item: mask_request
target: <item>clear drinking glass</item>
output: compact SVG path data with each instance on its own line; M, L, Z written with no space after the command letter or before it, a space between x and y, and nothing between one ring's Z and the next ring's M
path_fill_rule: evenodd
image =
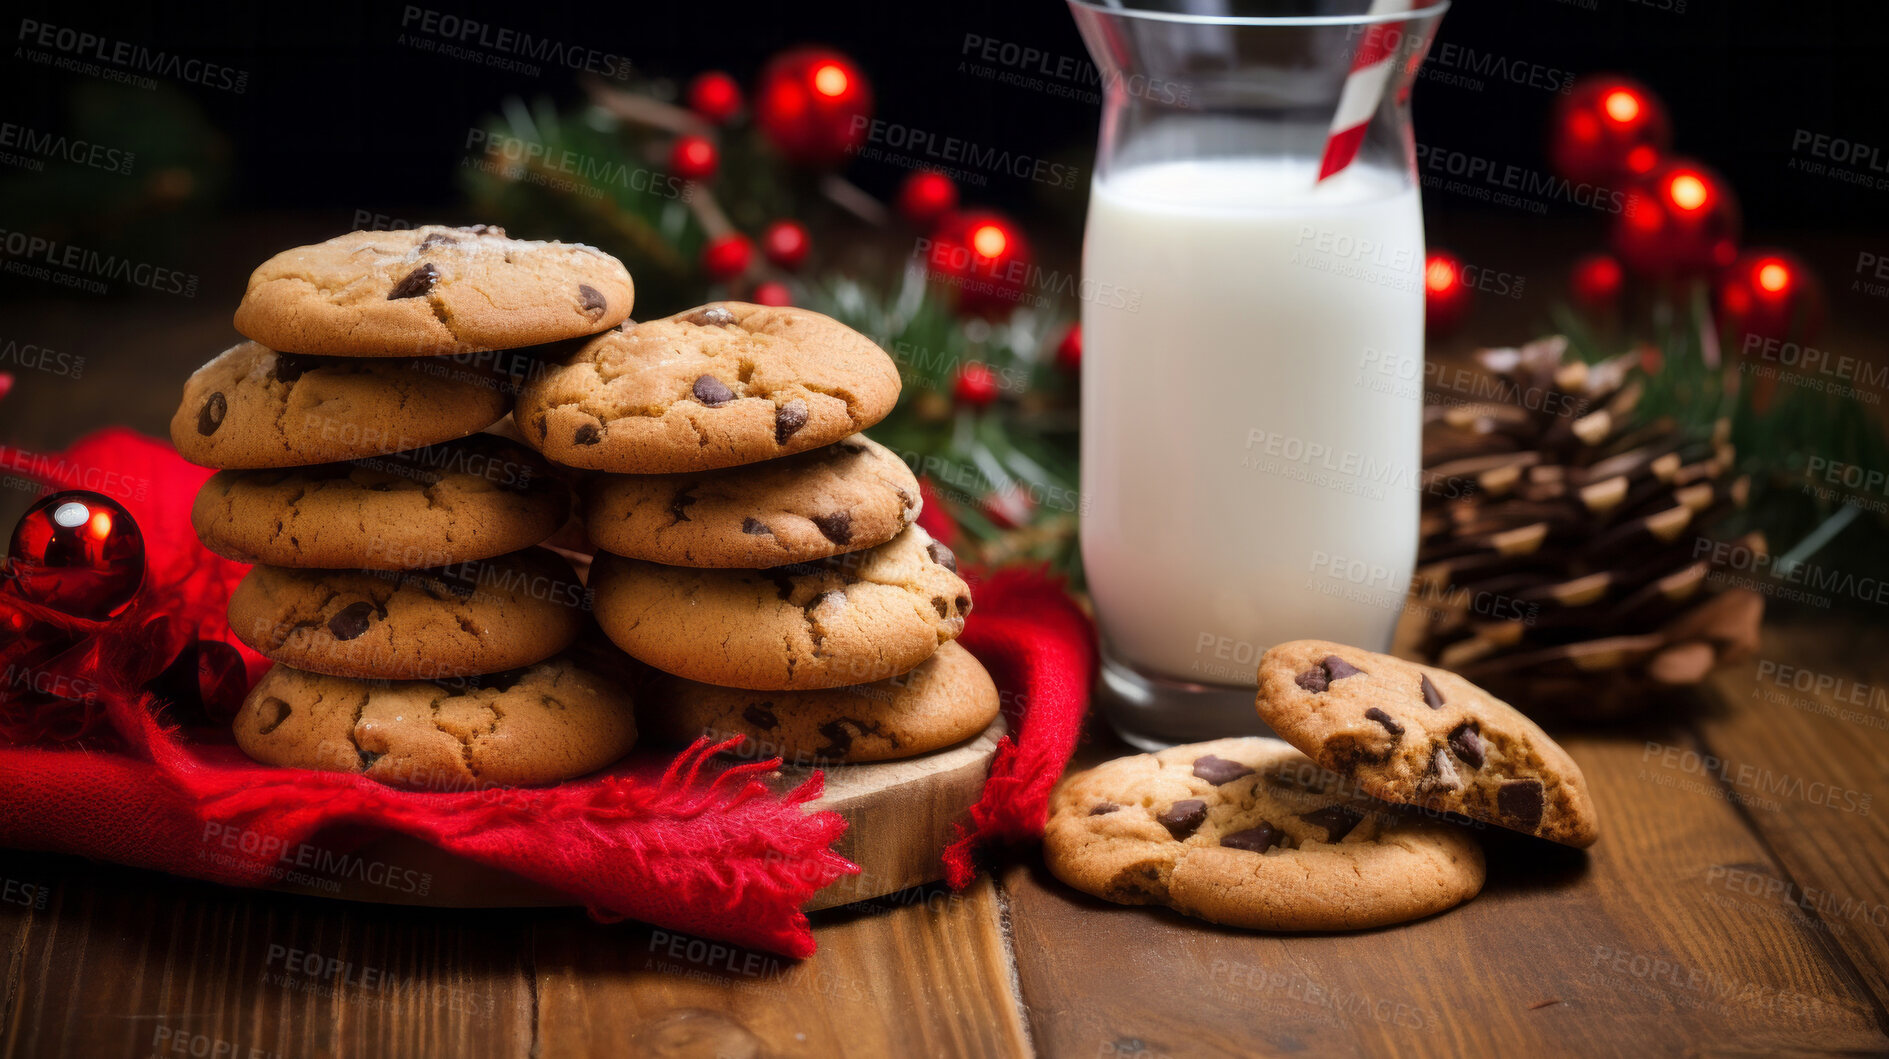
M1101 709L1121 736L1141 747L1263 731L1253 706L1257 659L1269 645L1291 639L1320 637L1378 650L1388 648L1415 561L1418 533L1424 250L1408 91L1446 4L1386 12L1386 0L1232 1L1069 2L1103 80L1105 99L1083 251L1084 290L1111 292L1082 305L1082 552L1102 639ZM1320 179L1336 121L1357 145L1356 160Z

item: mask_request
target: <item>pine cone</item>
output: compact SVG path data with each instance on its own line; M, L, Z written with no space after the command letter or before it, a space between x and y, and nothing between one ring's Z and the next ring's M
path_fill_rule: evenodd
M1459 672L1532 713L1592 718L1616 717L1644 708L1673 686L1698 683L1722 660L1755 649L1763 598L1744 589L1718 590L1711 583L1711 527L1746 500L1749 480L1732 476L1733 454L1723 421L1711 438L1683 438L1670 421L1635 419L1640 387L1629 375L1630 355L1595 364L1563 360L1567 340L1553 336L1516 349L1484 350L1476 356L1482 371L1443 369L1453 386L1431 395L1425 409L1422 535L1407 649L1430 663ZM1763 539L1753 534L1738 544L1763 552Z

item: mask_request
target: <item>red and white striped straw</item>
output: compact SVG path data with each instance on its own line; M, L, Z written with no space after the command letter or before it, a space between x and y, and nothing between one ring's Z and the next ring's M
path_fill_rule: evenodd
M1401 37L1402 22L1375 22L1367 26L1344 85L1324 150L1317 179L1321 182L1348 167L1358 155L1371 119L1376 111L1393 67L1392 56ZM1377 17L1406 12L1428 0L1373 0L1368 15Z

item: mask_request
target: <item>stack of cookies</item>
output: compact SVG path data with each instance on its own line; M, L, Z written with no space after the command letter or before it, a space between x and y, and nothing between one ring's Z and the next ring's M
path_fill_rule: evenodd
M955 643L972 603L952 553L913 523L920 505L918 484L903 459L860 434L894 408L901 380L891 358L867 337L813 311L724 302L604 333L524 384L514 414L519 433L554 463L597 473L584 483L585 523L598 552L590 577L598 623L622 650L656 670L640 695L644 731L672 741L743 735L758 753L806 763L863 762L911 757L982 733L999 711L995 687L976 659Z
M625 754L637 738L629 695L604 658L570 650L589 624L586 592L568 560L541 545L571 518L571 492L536 452L486 431L509 415L517 388L512 368L538 362L520 348L585 337L620 325L631 309L632 281L620 262L588 246L511 239L493 227L355 233L278 255L255 270L234 321L246 340L193 374L170 430L182 456L218 470L197 497L192 520L206 547L255 566L230 599L230 625L239 638L278 663L250 694L235 723L237 741L264 763L362 773L389 784L426 789L549 783L593 771Z

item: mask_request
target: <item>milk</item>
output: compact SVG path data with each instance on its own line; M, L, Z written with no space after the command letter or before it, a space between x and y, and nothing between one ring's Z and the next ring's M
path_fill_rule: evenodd
M1093 186L1083 252L1084 287L1125 291L1132 311L1094 299L1082 307L1082 554L1107 650L1137 670L1193 683L1251 686L1258 655L1275 642L1311 636L1382 650L1388 645L1414 562L1417 542L1423 327L1423 234L1417 192L1390 173L1355 165L1319 185L1310 162L1253 159L1169 162L1114 169Z

